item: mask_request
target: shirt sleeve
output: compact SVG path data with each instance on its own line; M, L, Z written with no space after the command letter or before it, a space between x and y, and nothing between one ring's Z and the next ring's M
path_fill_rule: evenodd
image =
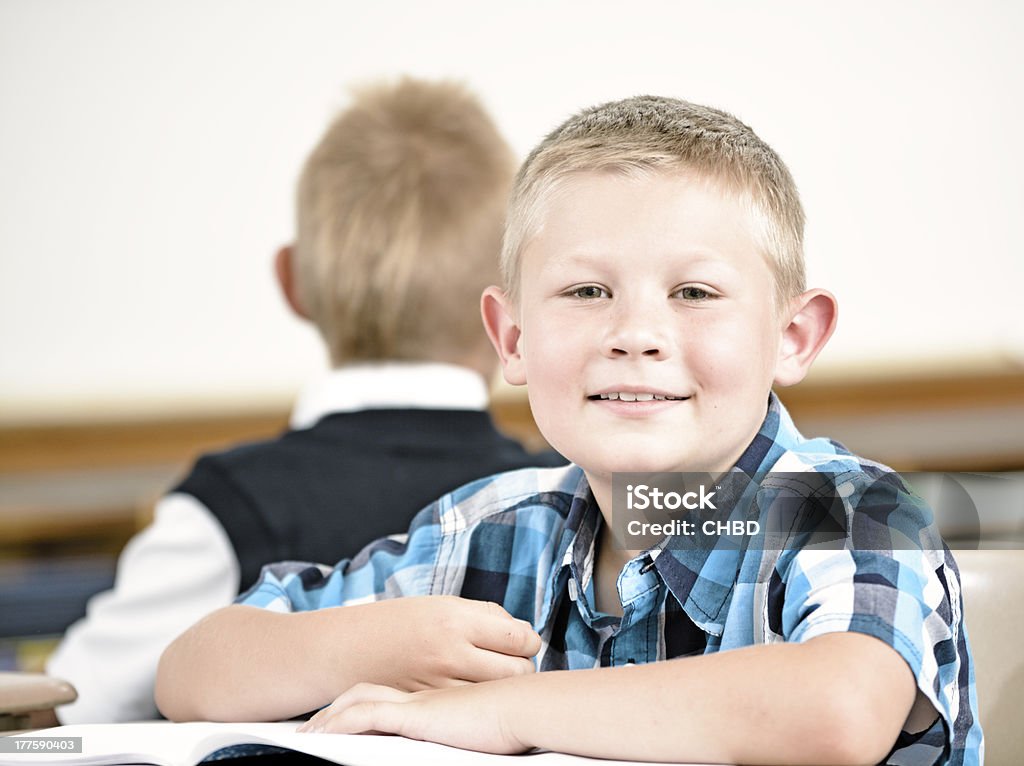
M281 562L264 566L255 585L237 599L237 603L283 613L307 611L330 607L354 605L402 596L425 595L434 592L435 568L442 536L437 511L440 500L421 510L414 519L408 533L379 539L371 543L351 559L342 560L333 566L304 562Z
M159 718L152 694L158 660L164 649L175 637L207 613L231 603L239 586L239 565L225 532L205 505L188 494L175 493L163 497L156 505L153 523L129 541L118 560L114 588L93 597L88 603L86 616L70 627L47 666L47 673L71 682L79 693L76 701L56 710L63 724L116 722Z
M783 637L788 641L803 642L821 635L836 632L858 632L878 638L898 652L913 672L919 692L915 712L922 709L922 699L935 711L925 717L925 729L902 734L901 743L950 751L963 747L965 738L974 727L970 699L973 689L973 670L961 619L962 603L957 572L948 552L914 550L870 551L856 550L822 551L803 550L794 555L785 578L785 592L782 616Z

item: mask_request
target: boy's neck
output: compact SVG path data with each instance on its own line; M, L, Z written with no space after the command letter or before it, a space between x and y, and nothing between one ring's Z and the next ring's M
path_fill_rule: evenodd
M622 543L616 544L613 524L612 503L613 494L610 475L605 482L602 477L587 473L587 479L603 522L597 539L593 572L593 582L595 598L595 606L599 611L616 616L622 616L623 610L617 587L617 579L625 565L642 553L644 549L626 549ZM725 469L711 472L715 477L724 473Z
M618 576L627 563L641 553L641 550L630 550L617 545L612 530L612 504L611 487L599 482L595 485L592 481L591 489L603 521L597 537L593 568L593 588L595 599L594 607L600 612L621 617L623 610L617 587Z
M625 565L638 555L640 551L625 550L616 546L608 524L605 523L600 531L596 546L593 575L593 588L595 599L595 607L599 612L622 617L623 609L617 587L617 579Z

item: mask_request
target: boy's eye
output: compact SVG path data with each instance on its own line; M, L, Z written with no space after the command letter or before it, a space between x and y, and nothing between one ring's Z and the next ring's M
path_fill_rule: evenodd
M608 297L609 293L603 288L597 285L583 285L570 289L567 293L567 295L580 298L591 299Z
M706 289L696 286L684 286L678 290L676 294L683 299L689 301L702 301L715 297L713 293Z

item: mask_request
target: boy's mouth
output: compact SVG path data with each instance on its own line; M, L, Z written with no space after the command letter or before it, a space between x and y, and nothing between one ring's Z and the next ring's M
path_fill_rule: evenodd
M632 402L661 401L683 401L691 397L663 393L659 392L623 391L609 391L588 396L587 398L592 401L605 400Z

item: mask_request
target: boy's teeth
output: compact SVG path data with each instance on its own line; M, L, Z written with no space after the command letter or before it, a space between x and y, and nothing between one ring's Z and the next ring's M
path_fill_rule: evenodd
M661 401L668 400L675 400L681 398L671 396L659 395L650 393L614 392L613 393L601 394L598 397L605 400L618 400L632 402L636 401L643 402L655 400Z

